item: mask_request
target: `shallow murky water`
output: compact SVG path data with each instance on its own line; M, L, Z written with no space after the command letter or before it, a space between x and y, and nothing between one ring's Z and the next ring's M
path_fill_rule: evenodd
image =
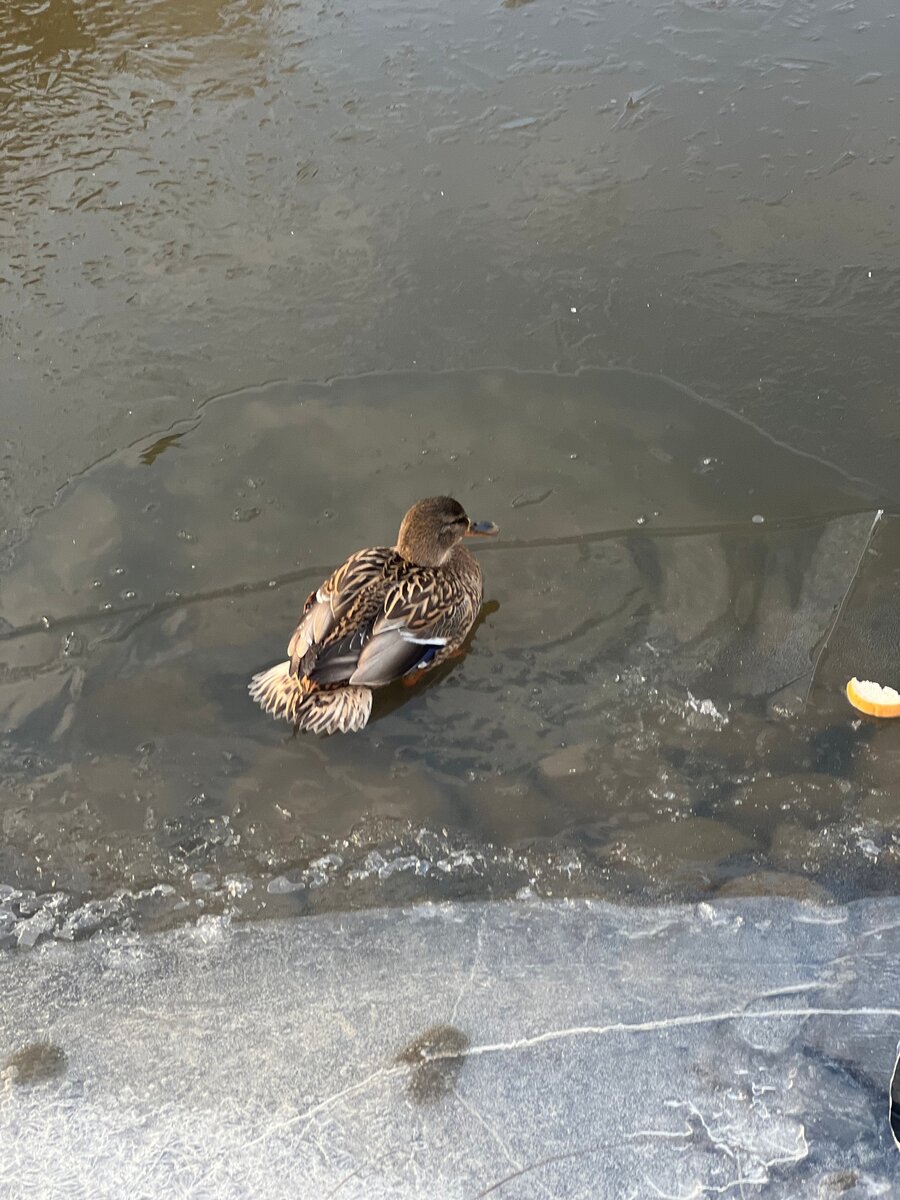
M430 896L543 892L656 898L738 888L843 895L897 888L899 746L896 727L854 722L839 693L847 673L897 677L899 272L896 266L896 66L900 24L888 5L652 4L354 4L310 9L278 0L33 1L9 4L0 15L2 400L0 644L0 941L78 934L117 920L169 921L204 908L291 912ZM390 540L411 500L444 488L504 530L483 552L488 603L466 658L422 686L380 696L372 728L359 739L290 739L246 698L248 674L279 657L306 591L352 548Z
M663 381L620 370L566 376L491 372L364 377L323 387L275 385L218 398L182 425L140 441L84 473L39 520L5 579L4 687L7 870L18 885L58 893L59 912L29 914L31 931L91 928L100 917L71 899L126 886L168 916L189 898L214 904L237 898L245 911L528 888L642 895L703 894L735 878L775 869L814 892L811 876L842 893L888 886L897 861L888 823L861 806L892 801L862 777L872 756L837 687L820 688L815 661L836 652L832 622L880 531L863 487ZM488 603L466 658L413 690L399 687L379 697L370 729L361 738L292 738L251 704L245 688L253 670L280 657L304 596L339 557L369 540L390 542L409 498L435 489L456 492L470 511L500 519L504 538L483 551Z

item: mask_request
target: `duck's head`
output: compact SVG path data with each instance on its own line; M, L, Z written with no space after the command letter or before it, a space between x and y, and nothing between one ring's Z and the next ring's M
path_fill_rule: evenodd
M444 564L462 538L473 535L494 536L500 531L493 522L472 522L459 502L447 495L420 500L409 509L401 524L396 546L397 551L410 562L418 566L437 567Z

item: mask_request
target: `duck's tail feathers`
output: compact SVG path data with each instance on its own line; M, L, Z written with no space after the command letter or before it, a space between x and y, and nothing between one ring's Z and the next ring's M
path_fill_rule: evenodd
M296 722L300 729L317 734L330 734L338 732L355 732L361 730L368 722L372 707L372 692L368 687L344 686L311 691L305 697Z
M249 687L250 696L268 713L277 719L283 718L296 728L319 734L358 731L365 726L371 713L372 693L367 687L348 686L320 689L311 684L309 680L290 673L291 661L287 660L252 677Z
M249 692L252 698L268 713L277 719L282 718L293 724L297 723L299 710L303 702L307 697L307 687L305 681L290 673L291 660L287 660L253 676L249 685Z

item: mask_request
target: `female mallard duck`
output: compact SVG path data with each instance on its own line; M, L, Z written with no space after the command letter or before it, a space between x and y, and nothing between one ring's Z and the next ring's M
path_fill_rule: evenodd
M404 516L395 547L366 548L350 556L306 601L303 614L287 648L290 659L254 676L249 687L251 697L276 718L283 717L298 729L323 734L361 730L371 714L373 688L383 687L402 677L434 668L453 654L463 643L481 609L483 588L480 564L461 542L466 535L495 535L499 529L491 522L472 523L457 500L443 496L419 500Z

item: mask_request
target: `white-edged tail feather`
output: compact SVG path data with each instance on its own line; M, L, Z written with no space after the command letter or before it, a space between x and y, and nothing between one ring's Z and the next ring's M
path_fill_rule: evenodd
M301 707L297 724L303 730L318 734L331 734L337 732L355 732L361 730L368 721L372 706L372 693L369 688L349 685L313 691L307 694Z
M290 661L286 660L267 670L254 675L249 685L249 692L253 700L276 719L283 718L297 728L318 734L357 731L365 726L371 713L372 693L367 687L343 686L331 688L315 688L306 680L290 673Z
M287 660L253 676L248 689L251 696L265 711L277 719L283 718L292 724L296 723L298 710L302 702L306 697L306 692L300 680L295 676L290 674L290 661Z

